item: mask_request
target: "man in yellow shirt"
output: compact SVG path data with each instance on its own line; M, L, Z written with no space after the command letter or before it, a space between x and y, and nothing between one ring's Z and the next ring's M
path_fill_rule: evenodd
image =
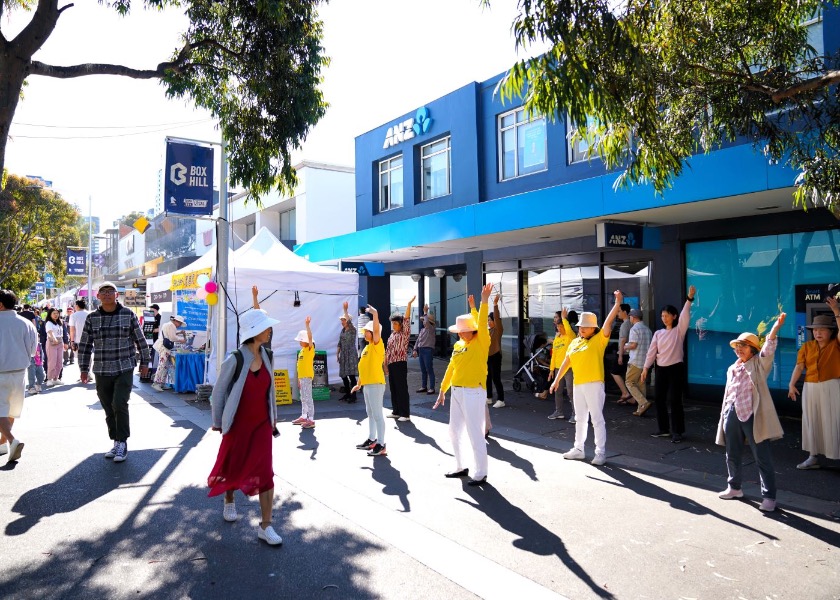
M591 415L594 433L596 450L592 465L603 466L606 461L606 431L603 409L605 399L603 358L613 324L623 299L622 293L618 290L614 291L615 302L600 331L597 325L597 316L589 311L581 313L578 328L579 337L575 338L568 347L566 356L557 371L557 375L550 389L552 393L556 391L562 378L570 367L574 370L574 402L576 418L575 446L563 455L564 459L581 460L585 458L584 446L588 432L588 423Z
M490 343L490 333L485 325L488 317L488 301L494 285L489 283L482 287L480 308L476 312L473 295L468 298L470 314L457 316L456 323L448 329L460 337L454 346L451 359L441 384L437 401L433 408L445 405L445 392L452 387L449 428L449 433L456 461L456 470L445 474L450 479L469 475L469 469L464 466L467 462L466 452L462 444L462 437L466 432L472 452L475 472L468 485L477 486L486 482L488 465L485 437L485 389L487 374L487 362Z

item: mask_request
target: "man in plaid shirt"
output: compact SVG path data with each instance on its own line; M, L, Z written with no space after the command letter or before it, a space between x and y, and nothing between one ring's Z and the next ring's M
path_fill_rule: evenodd
M150 352L136 316L130 309L124 307L117 302L117 290L115 284L106 281L99 286L97 297L101 303L100 308L88 314L83 330L77 353L82 384L88 383L91 354L95 347L93 371L96 376L95 385L100 402L105 412L109 436L114 442L112 449L103 456L122 463L127 457L127 439L130 435L128 403L133 383L133 370L137 363L136 356L138 350L141 355L140 377L147 377L150 358Z

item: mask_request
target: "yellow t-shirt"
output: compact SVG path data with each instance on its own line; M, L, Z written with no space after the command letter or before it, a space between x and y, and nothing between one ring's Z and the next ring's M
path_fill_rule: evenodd
M590 338L586 339L581 337L575 338L567 348L567 354L574 377L576 385L600 381L604 382L604 353L610 339L603 335L600 330Z
M487 362L491 340L488 328L482 325L487 322L488 308L487 303L481 302L479 311L472 310L471 313L479 325L477 334L468 345L460 339L454 346L451 359L440 387L441 391L446 392L451 386L473 388L485 388L487 375Z
M367 344L364 349L358 363L359 378L358 382L360 385L375 384L385 384L385 379L383 365L385 354L385 346L381 339L375 344L372 342Z
M305 348L301 348L298 353L297 360L297 375L299 379L304 378L314 378L314 359L315 349L314 345L310 345Z
M565 359L568 347L575 338L568 320L564 319L562 321L564 329L563 335L557 333L553 341L552 348L552 354L549 369L551 371L559 368Z

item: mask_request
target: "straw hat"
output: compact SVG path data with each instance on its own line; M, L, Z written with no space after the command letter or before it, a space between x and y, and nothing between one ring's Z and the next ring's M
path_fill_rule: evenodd
M738 343L744 343L756 349L757 350L761 350L760 341L758 336L752 333L746 332L739 335L737 339L730 341L730 345L733 349Z
M274 325L279 323L279 320L269 317L265 310L257 309L253 309L240 317L240 336L242 340L247 340L253 338Z
M597 317L594 313L590 312L582 312L578 321L577 328L586 327L598 328Z
M457 334L463 332L474 331L478 331L478 326L476 321L471 314L465 314L463 315L459 315L456 319L456 323L448 328L451 333Z
M837 327L834 317L829 315L817 315L813 320L811 325L806 326L807 329L822 328L832 329L836 329Z

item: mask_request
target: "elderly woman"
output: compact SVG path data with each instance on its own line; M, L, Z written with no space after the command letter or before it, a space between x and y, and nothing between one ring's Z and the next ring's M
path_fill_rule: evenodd
M578 336L567 347L566 356L556 370L556 377L550 388L551 394L556 392L567 371L571 368L574 372L573 401L576 418L575 439L573 448L562 455L565 460L585 460L584 448L588 433L588 425L591 417L595 444L595 455L590 464L602 467L606 461L606 429L603 411L605 400L604 375L604 354L609 341L613 323L616 317L623 299L621 291L617 289L614 293L614 305L606 317L602 329L598 328L596 314L589 312L581 313L578 325Z
M339 400L354 404L357 399L356 392L351 391L356 384L358 373L357 331L348 312L349 304L346 300L343 304L343 313L340 317L342 329L340 333L337 348L337 360L339 364L339 374L344 384L345 393Z
M392 413L388 416L402 422L410 421L410 402L407 379L407 354L410 336L411 307L416 297L412 297L408 302L405 315L392 315L390 319L392 330L386 345L386 358L385 375L388 377L392 404Z
M760 510L767 512L775 511L776 499L775 473L769 441L782 438L783 433L766 380L773 368L773 358L777 344L777 333L785 321L786 313L781 313L762 346L754 333L742 333L737 339L730 342L738 360L727 369L726 383L721 414L717 431L716 444L726 446L726 461L728 473L728 488L718 495L725 500L742 498L742 456L745 438L749 444L759 469L762 499Z
M187 340L184 332L179 332L178 329L186 324L185 318L179 315L173 315L168 322L163 325L159 336L153 347L159 356L159 361L152 388L158 391L163 391L163 385L167 383L171 384L174 365L174 360L172 360L172 351L174 350L176 341L183 343Z
M273 499L272 432L276 430L276 412L273 383L273 355L263 345L269 340L271 328L280 321L269 317L264 310L254 309L244 314L240 320L240 334L244 341L239 349L230 354L223 363L211 397L212 419L212 430L222 432L222 440L215 464L208 478L209 497L224 494L223 519L233 523L238 519L233 493L238 489L248 496L259 494L261 520L256 536L270 545L281 545L282 539L271 526Z
M445 392L452 387L449 427L449 433L456 461L456 470L445 474L446 478L459 478L469 475L469 470L465 465L468 459L462 444L462 436L466 433L470 444L475 470L473 478L467 484L471 486L478 486L486 482L488 465L485 435L485 427L487 362L490 345L490 333L484 325L488 317L488 301L494 285L489 283L482 287L480 308L476 312L473 295L468 298L470 314L460 315L449 331L458 335L459 339L454 345L451 359L444 376L434 408L445 405Z
M694 301L696 289L692 284L689 288L683 308L679 316L674 305L666 305L661 312L661 319L666 329L657 330L652 338L640 377L642 383L646 382L649 369L656 363L656 375L655 400L657 413L658 429L651 437L662 438L671 438L672 443L682 443L685 430L685 424L683 404L683 384L685 376L684 359L684 341L689 326L691 305Z
M796 364L789 385L789 397L795 401L799 392L796 385L804 369L805 381L802 394L802 447L810 455L805 461L797 465L797 469L807 470L820 468L818 456L823 455L830 459L840 459L840 341L837 322L840 317L840 307L836 298L830 297L826 300L834 315L820 315L815 317L812 324L807 327L812 333L814 339L803 344L799 351Z

